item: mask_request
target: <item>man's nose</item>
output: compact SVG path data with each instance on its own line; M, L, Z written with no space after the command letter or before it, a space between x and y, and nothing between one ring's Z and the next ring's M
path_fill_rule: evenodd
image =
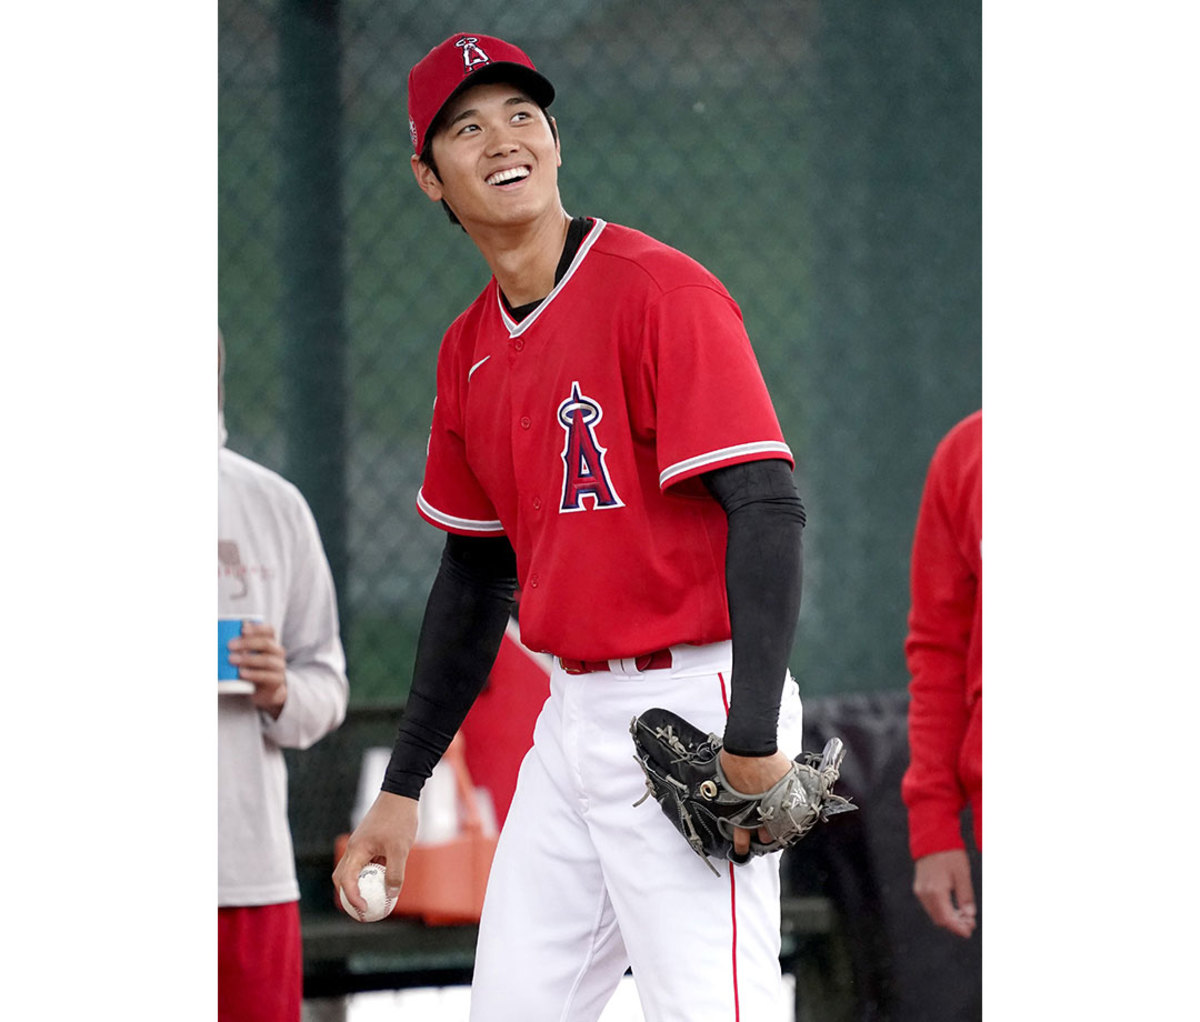
M519 144L513 134L511 127L506 124L494 132L489 149L489 155L496 156L506 155L518 150Z
M491 148L489 155L496 156L501 156L508 155L517 151L519 147L515 141L507 140L502 141L498 140Z

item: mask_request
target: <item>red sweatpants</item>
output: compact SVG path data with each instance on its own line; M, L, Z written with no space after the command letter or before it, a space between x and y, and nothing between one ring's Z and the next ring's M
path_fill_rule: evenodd
M303 978L299 906L297 901L266 906L218 908L218 994L219 1022L300 1022Z

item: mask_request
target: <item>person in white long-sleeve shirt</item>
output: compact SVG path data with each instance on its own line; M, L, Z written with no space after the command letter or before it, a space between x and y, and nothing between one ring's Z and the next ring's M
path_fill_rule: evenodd
M253 694L218 694L218 861L219 1019L224 1022L295 1022L301 1018L302 968L298 883L288 816L286 768L282 749L306 749L343 723L349 692L332 576L313 515L298 489L278 474L226 448L223 409L224 346L219 334L218 460L218 616L244 618L243 636L229 643L230 659L241 679L254 685Z

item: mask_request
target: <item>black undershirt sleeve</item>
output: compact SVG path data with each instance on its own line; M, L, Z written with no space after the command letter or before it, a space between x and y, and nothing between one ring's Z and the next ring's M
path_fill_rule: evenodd
M429 597L418 641L411 689L400 724L381 790L418 799L421 788L448 747L490 674L512 609L516 580L516 558L507 537L470 538L449 534Z
M735 465L704 474L701 480L727 513L729 524L726 563L726 583L732 630L733 664L730 706L724 736L724 747L731 753L744 756L768 756L776 752L779 708L800 606L802 579L802 531L807 517L786 462L773 459Z

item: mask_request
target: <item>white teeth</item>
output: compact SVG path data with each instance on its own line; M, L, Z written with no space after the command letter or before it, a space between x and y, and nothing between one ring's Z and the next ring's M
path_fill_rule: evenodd
M515 180L526 178L529 174L528 168L524 167L517 167L506 170L500 171L488 177L486 180L489 185L499 185Z

